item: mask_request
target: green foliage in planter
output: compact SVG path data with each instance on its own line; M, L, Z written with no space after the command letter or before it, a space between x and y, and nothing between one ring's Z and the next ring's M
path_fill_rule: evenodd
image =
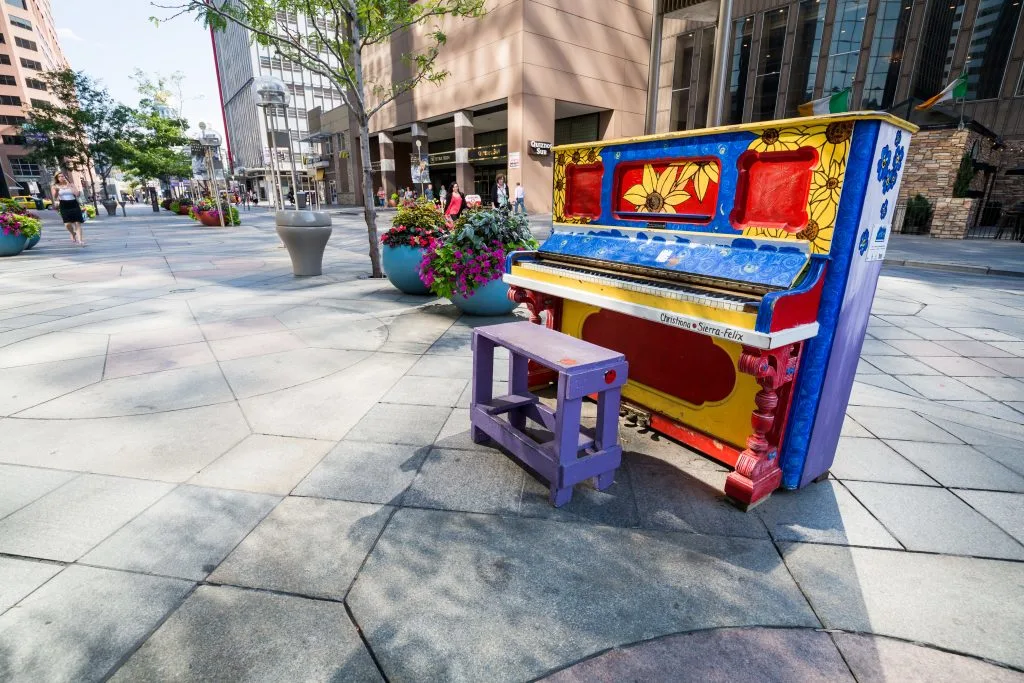
M955 178L952 192L953 197L960 198L966 197L972 181L976 174L970 154L964 154L961 159L957 174Z
M177 214L180 209L181 205L179 201L175 200L170 202L169 209L172 212Z
M393 227L383 234L381 239L383 244L390 247L407 246L428 247L433 240L442 238L447 228L446 218L439 208L431 202L423 199L409 206L402 205L392 222Z
M932 207L926 198L920 194L917 194L907 202L905 217L905 223L906 227L922 227L928 224L932 213Z

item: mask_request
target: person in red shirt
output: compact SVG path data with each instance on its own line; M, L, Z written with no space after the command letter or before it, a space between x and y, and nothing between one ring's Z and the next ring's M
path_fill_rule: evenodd
M452 182L451 189L448 198L448 203L445 215L451 218L453 221L458 219L464 209L465 203L464 195L461 192L457 182Z

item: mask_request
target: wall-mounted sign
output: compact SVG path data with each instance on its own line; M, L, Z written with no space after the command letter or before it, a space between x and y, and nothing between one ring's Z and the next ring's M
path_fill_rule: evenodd
M546 156L550 154L552 143L543 141L529 140L529 146L530 154L538 156Z
M469 149L469 161L488 161L504 159L507 155L507 145L503 144L489 145L476 147Z
M454 164L456 161L456 156L455 151L447 151L443 152L429 153L429 165L435 166L447 164Z
M508 155L508 169L516 169L520 168L521 162L521 156L520 152L509 152Z

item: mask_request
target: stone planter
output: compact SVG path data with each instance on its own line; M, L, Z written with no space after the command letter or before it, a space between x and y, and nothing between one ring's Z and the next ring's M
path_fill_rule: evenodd
M427 295L429 290L419 277L419 265L423 258L426 249L404 245L395 247L382 245L382 261L384 270L390 282L403 293L417 295Z
M509 314L519 305L508 298L509 286L500 279L491 281L479 288L468 298L455 294L450 299L463 313L480 316L496 316Z
M179 206L178 212L178 215L187 216L188 216L191 206Z
M320 212L291 210L283 210L276 213L276 231L287 249L293 265L293 275L298 276L317 276L322 274L322 258L327 243L332 233L330 214Z
M114 200L105 200L101 202L106 210L109 216L117 216L117 202Z
M41 237L41 230L40 234L28 239L28 242L26 243L25 250L30 250L40 241Z
M4 234L0 231L0 257L5 256L12 256L21 253L25 248L29 238L23 236L11 234Z
M203 225L209 227L220 227L220 218L212 216L207 212L202 212L198 214L199 216L199 222Z

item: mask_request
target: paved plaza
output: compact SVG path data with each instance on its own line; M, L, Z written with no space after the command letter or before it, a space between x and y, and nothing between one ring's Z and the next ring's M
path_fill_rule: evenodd
M244 227L204 228L186 218L130 206L129 216L87 224L87 248L74 247L51 214L37 249L0 262L0 678L5 681L445 681L758 680L1023 681L1024 646L1024 278L886 266L832 476L800 492L778 492L749 514L729 506L720 494L728 470L664 438L623 426L624 464L608 492L579 488L565 509L550 507L546 488L498 452L468 439L471 327L497 320L462 318L447 301L402 295L387 282L367 279L366 236L358 215L336 216L322 277L296 279L266 211L243 213Z

